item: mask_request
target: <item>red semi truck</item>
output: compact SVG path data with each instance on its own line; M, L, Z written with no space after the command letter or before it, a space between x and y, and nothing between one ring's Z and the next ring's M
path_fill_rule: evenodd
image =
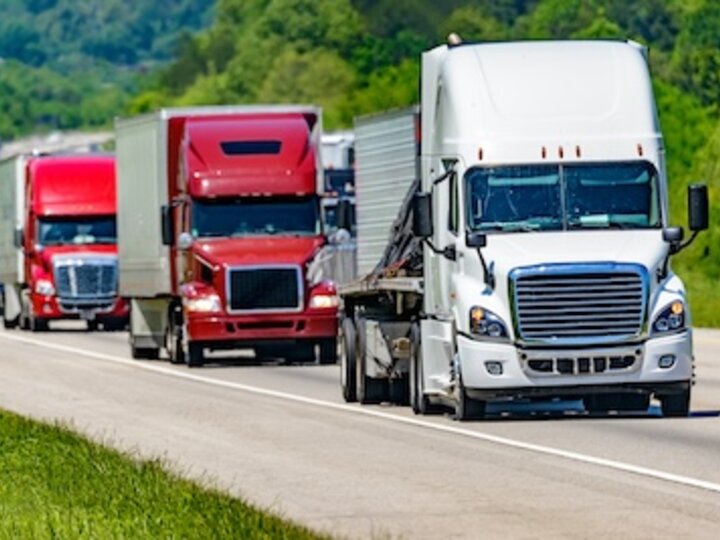
M49 321L65 319L86 319L89 329L96 329L101 323L105 329L120 329L126 326L129 313L128 303L117 295L116 196L114 158L108 155L92 154L34 156L18 155L0 162L0 278L4 285L4 324L7 329L17 326L35 331L47 330Z
M312 106L210 107L191 109L169 109L116 123L117 169L120 199L119 222L120 290L131 299L130 345L133 358L157 358L164 347L171 361L197 367L206 363L206 351L253 348L257 357L278 357L300 361L319 359L322 364L336 362L337 309L338 301L334 284L321 278L318 259L326 242L321 223L319 192L323 189L319 155L320 111Z

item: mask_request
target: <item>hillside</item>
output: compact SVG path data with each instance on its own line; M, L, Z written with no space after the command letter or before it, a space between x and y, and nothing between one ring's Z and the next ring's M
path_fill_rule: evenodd
M136 0L130 3L113 0L0 0L0 57L2 64L0 71L0 140L31 132L106 124L124 106L129 96L138 91L138 76L172 59L179 36L206 27L212 20L213 0Z
M720 171L717 166L720 109L720 2L713 0L453 0L239 0L160 2L137 1L131 10L119 0L82 0L0 0L0 53L6 60L0 72L0 138L39 129L105 125L116 114L133 114L168 105L273 102L314 102L324 107L326 128L349 127L355 115L406 105L417 101L418 53L443 41L451 30L469 40L611 38L634 39L649 46L660 117L666 141L673 224L685 224L685 188L698 179L710 184L711 201L720 197ZM716 253L720 226L712 219L712 230L678 258L675 265L687 277L694 300L700 324L720 326L720 292L713 284L720 275L720 259ZM193 34L183 32L189 29L201 29Z

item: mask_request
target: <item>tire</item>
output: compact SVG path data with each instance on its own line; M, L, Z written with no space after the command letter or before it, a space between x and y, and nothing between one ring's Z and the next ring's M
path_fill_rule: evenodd
M31 327L29 312L29 301L24 290L20 295L21 312L19 316L19 326L21 330L28 331L32 328Z
M387 380L373 378L366 375L365 365L366 349L366 329L365 319L361 317L357 321L357 342L355 359L357 376L356 383L356 396L358 401L362 404L377 404L382 402L385 398L387 394Z
M178 322L174 316L175 314L171 311L168 320L168 325L166 329L166 341L165 346L168 353L170 364L181 364L185 363L185 358L183 346L183 326L176 323Z
M47 319L31 316L29 318L29 329L33 332L45 332L49 330L49 324Z
M9 330L17 328L19 324L19 317L13 318L15 319L10 320L3 318L3 324L4 328Z
M668 417L687 417L690 413L690 404L691 392L689 387L687 389L679 393L664 395L659 396L663 416Z
M98 331L99 327L99 324L97 320L93 320L91 321L87 321L87 330L90 332L94 332Z
M337 352L338 341L337 338L331 338L329 339L325 339L320 342L319 361L320 365L332 365L337 364L338 357Z
M357 401L356 384L356 378L357 374L356 367L356 357L357 335L354 323L351 318L345 317L341 322L340 345L341 350L340 359L340 373L342 393L344 400L349 403Z
M204 349L202 345L197 343L190 342L187 344L186 359L187 365L192 368L193 367L202 367L205 362L204 353Z
M641 411L647 411L650 403L650 398L649 394L609 393L611 394L599 394L587 396L583 398L586 410L590 413L602 414L612 410L620 412Z
M442 407L431 403L428 397L424 393L421 340L420 335L420 327L418 323L414 323L411 327L411 353L409 369L409 397L410 405L414 413L422 415L439 414L443 412Z
M140 359L155 360L159 359L160 350L156 348L145 348L137 347L131 343L131 355L133 359Z
M316 359L315 348L314 344L305 342L301 342L290 348L285 351L284 356L285 361L289 363L300 363L304 364L311 363L315 363Z
M480 419L485 416L486 408L486 402L470 398L467 393L460 374L456 389L456 396L455 419L459 421L465 421L469 420Z

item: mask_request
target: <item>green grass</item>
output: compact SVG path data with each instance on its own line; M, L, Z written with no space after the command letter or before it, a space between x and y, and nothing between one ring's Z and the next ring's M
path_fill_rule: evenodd
M67 429L30 421L0 410L0 538L55 538L68 539L125 538L129 539L158 538L206 539L285 538L300 539L321 538L317 534L264 512L217 490L204 488L166 472L158 461L139 461L81 438Z

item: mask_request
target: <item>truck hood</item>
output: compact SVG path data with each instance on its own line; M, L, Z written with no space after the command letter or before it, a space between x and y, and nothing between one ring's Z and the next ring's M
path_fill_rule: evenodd
M197 256L214 265L255 265L294 264L301 265L312 259L318 250L324 245L325 241L322 236L302 237L276 236L258 236L245 238L200 240L195 242L193 249Z
M489 235L483 253L488 264L494 264L495 271L506 275L515 268L538 265L572 263L597 263L604 262L640 264L651 270L667 252L668 244L662 240L662 230L629 231L579 231L548 233L536 233Z

